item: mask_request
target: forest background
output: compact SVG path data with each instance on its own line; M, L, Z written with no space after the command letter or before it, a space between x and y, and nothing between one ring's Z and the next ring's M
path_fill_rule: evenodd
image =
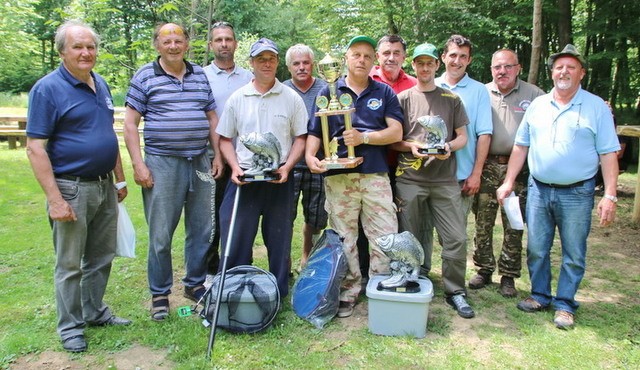
M362 33L377 39L387 33L399 34L407 41L410 53L415 45L425 42L434 43L440 50L451 34L458 33L468 37L474 44L473 61L468 70L472 77L485 83L492 80L489 67L492 53L499 48L507 47L517 51L524 71L521 77L547 90L552 86L545 62L550 54L562 49L566 43L574 43L588 60L588 73L583 82L583 87L611 102L619 113L635 113L640 87L640 29L636 23L640 16L640 2L611 0L408 0L179 0L166 2L162 0L7 0L0 3L0 36L3 41L0 56L0 92L26 93L36 81L60 64L53 40L56 27L66 19L81 19L92 25L102 37L98 64L95 70L106 78L112 89L116 105L121 105L131 77L140 66L154 59L157 54L151 44L152 29L158 22L171 21L184 25L191 34L191 46L188 59L202 65L210 63L212 56L207 49L207 29L212 22L224 20L234 24L240 46L235 58L241 64L246 64L249 45L259 37L268 37L275 41L283 52L294 43L306 43L316 50L319 59L326 52L343 48L351 37ZM282 59L278 74L281 81L290 77ZM404 69L412 73L408 59Z

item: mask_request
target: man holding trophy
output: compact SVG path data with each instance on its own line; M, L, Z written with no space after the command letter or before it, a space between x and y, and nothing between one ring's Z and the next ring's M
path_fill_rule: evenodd
M358 221L360 217L366 235L370 241L374 241L379 236L397 232L397 217L388 176L388 167L386 163L387 146L401 140L403 116L396 95L388 85L372 80L369 76L375 57L376 41L366 36L356 36L348 43L345 59L348 75L339 78L342 67L338 60L322 60L319 64L320 73L331 84L318 95L316 117L310 121L305 156L308 167L313 173L325 173L326 206L331 227L344 239L343 244L349 267L341 288L338 317L347 317L351 315L361 289L361 275L356 244L358 233ZM389 260L377 245L372 242L369 276L389 271ZM322 146L324 155L322 159L315 157Z

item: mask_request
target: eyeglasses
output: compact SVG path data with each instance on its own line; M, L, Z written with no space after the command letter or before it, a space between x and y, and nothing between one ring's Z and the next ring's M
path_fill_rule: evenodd
M506 64L504 65L499 65L491 66L491 68L495 71L500 71L503 67L506 71L510 71L514 69L514 67L518 66L518 64Z
M167 36L173 34L179 35L182 36L184 35L184 30L180 27L175 27L171 27L163 28L159 30L158 34L163 36Z

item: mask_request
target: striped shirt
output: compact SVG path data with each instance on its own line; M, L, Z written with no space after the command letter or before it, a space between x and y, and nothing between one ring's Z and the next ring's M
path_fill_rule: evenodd
M205 113L215 110L216 106L208 80L202 68L185 60L187 70L182 81L166 73L159 64L159 56L157 61L146 64L137 71L130 83L130 87L126 97L126 104L144 116L144 132L145 154L185 157L192 157L205 153L209 135L210 124Z

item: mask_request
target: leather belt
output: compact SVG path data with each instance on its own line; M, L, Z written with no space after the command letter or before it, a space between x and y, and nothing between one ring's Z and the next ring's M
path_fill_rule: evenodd
M538 180L534 178L534 182L535 181L539 184L549 187L554 188L571 188L583 185L586 182L591 180L592 178L584 180L583 180L569 184L561 184L545 183Z
M487 160L491 161L496 162L499 164L508 164L510 156L508 155L493 155L489 154L487 157Z
M88 177L78 176L60 174L56 174L55 177L59 179L69 180L79 182L94 182L101 181L110 180L110 173L108 173L103 175L97 176L92 176Z

